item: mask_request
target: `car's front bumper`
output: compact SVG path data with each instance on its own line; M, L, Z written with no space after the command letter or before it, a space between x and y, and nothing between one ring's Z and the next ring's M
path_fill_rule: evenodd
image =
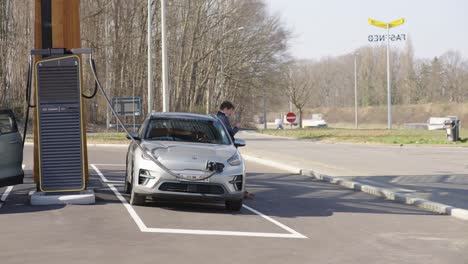
M150 161L140 159L136 165L135 163L134 176L132 184L133 188L136 193L154 197L160 199L181 200L237 200L242 199L245 187L245 171L244 164L237 166L231 166L227 163L221 173L216 173L205 181L188 181L176 177L164 171L160 168ZM150 177L141 177L139 173L140 169L146 170Z

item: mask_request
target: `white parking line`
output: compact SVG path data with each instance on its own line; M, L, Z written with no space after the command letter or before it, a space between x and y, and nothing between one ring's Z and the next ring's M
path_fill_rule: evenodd
M109 187L114 193L122 203L127 210L128 212L139 228L141 232L144 232L148 229L142 220L138 215L133 208L125 199L115 187L115 186L111 184L107 184Z
M106 183L117 185L122 185L126 182L124 181L110 181L110 180Z
M283 229L289 232L289 234L273 233L251 232L222 231L216 230L205 230L183 229L155 228L148 228L133 208L116 188L113 184L109 184L109 182L99 169L96 166L96 164L91 164L91 166L105 183L106 183L122 203L134 221L137 225L141 232L154 233L188 234L197 235L210 235L233 236L256 237L281 238L298 238L303 239L307 237L279 222L246 205L243 205L244 208L258 215Z
M124 184L125 181L123 180L108 180L105 176L103 180L101 177L101 181L102 180L106 183L111 183L119 185ZM95 173L91 173L88 175L93 176L98 176L102 177L99 174Z
M1 197L0 200L1 204L0 202L0 208L2 208L3 204L3 202L5 202L9 194L13 189L13 186L8 186L6 190Z
M126 166L126 164L99 164L95 163L94 165L99 166Z
M95 170L97 174L101 179L104 183L109 183L109 181L96 166L95 164L90 164L91 167Z
M308 238L302 235L290 234L271 233L249 232L222 231L208 230L203 230L181 229L177 229L155 228L148 228L142 232L159 233L183 234L202 235L208 235L231 236L255 237L276 238Z
M270 217L265 215L258 211L246 205L243 205L243 207L260 216L287 231L299 237L306 238L306 237L294 230L279 222L275 220Z

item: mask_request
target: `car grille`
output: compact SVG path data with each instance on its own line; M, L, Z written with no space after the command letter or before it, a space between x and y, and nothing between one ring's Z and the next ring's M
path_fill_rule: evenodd
M212 194L218 194L216 195L224 194L224 188L218 185L209 184L189 183L184 183L164 182L159 188L159 190L163 191L174 192L189 193Z

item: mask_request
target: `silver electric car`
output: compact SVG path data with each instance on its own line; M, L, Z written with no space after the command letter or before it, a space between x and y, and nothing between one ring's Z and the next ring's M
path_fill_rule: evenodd
M0 108L0 187L11 185L19 184L23 183L24 173L22 168L23 156L23 148L22 139L17 126L15 117L12 111L7 109L1 110Z
M144 205L147 198L170 200L182 199L196 201L224 201L228 210L237 211L241 209L243 195L245 187L245 166L237 147L245 146L245 142L241 139L233 140L220 120L215 116L184 113L154 113L145 119L139 131L131 133L141 147L133 142L129 145L126 160L125 192L130 194L130 204L135 205Z

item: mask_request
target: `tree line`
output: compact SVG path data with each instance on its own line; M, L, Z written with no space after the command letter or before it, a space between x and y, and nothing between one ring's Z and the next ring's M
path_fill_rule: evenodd
M310 60L301 60L290 63L284 78L288 80L288 93L299 114L304 108L331 107L347 107L354 106L354 93L355 77L354 60L357 59L357 97L359 106L378 106L387 104L387 83L386 46L372 47L368 46L359 48L355 52L341 56L324 58L316 61ZM392 104L399 105L434 103L463 103L468 97L468 60L464 59L460 52L450 50L440 56L429 59L415 59L413 46L408 39L406 45L402 50L392 49L390 59Z
M265 0L168 0L166 10L169 71L170 111L185 111L203 113L215 113L222 100L230 100L237 105L237 118L241 120L247 118L255 109L257 98L262 93L263 85L267 79L276 74L287 56L286 50L289 33L283 26L278 18L268 14ZM141 96L145 113L147 108L147 0L80 0L80 8L82 47L94 47L99 78L111 97L132 96ZM24 1L2 0L0 4L1 11L0 22L0 52L2 59L0 66L0 106L13 108L20 114L24 109L24 88L26 84L27 58L34 37L32 27L34 5L33 1ZM152 108L158 111L162 110L161 85L161 63L160 1L154 0L151 5L152 74L154 101ZM106 119L107 108L103 97L99 95L87 105L90 119L94 122L103 123ZM93 87L93 82L88 65L84 65L83 85L88 95Z
M202 113L215 113L219 104L224 100L229 100L237 105L236 118L238 122L249 122L266 107L269 112L286 112L290 101L301 114L304 108L323 107L345 107L354 105L354 57L357 59L358 102L360 106L386 105L386 51L384 46L370 47L361 47L354 53L314 60L293 59L287 54L288 42L292 37L291 33L277 16L268 14L266 0L167 0L167 35L169 70L170 111L184 111ZM142 97L144 116L147 108L147 0L80 0L82 47L94 47L100 80L111 97L136 96ZM454 50L430 59L415 59L412 43L408 40L403 50L391 49L392 104L414 104L432 102L460 103L465 101L468 91L468 61ZM19 116L23 114L29 49L33 48L34 1L18 0L1 0L0 5L0 108L13 108ZM154 0L151 5L152 77L154 100L153 110L162 111L161 62L160 1ZM99 95L94 99L87 102L88 120L95 123L105 124L108 111L103 96ZM93 82L88 65L84 65L83 85L88 95L93 88Z

